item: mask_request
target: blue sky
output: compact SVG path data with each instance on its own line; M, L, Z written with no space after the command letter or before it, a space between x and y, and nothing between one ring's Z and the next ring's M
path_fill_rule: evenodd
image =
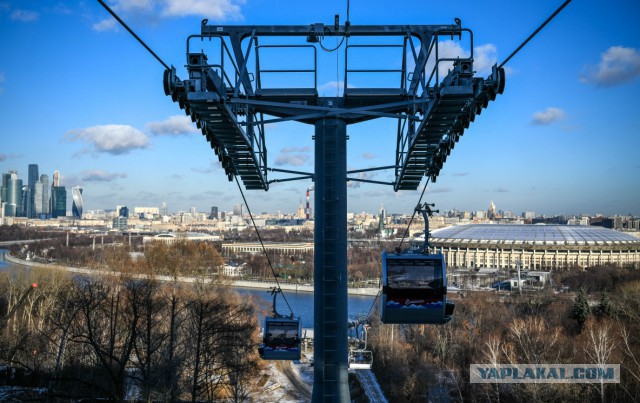
M158 206L165 201L172 212L194 208L207 212L214 205L226 211L242 200L235 184L228 182L207 142L162 89L163 67L94 1L0 1L0 173L14 168L26 182L28 164L37 163L42 174L60 170L64 186L83 185L85 209L114 209L116 205ZM508 64L506 91L476 118L452 152L435 184L430 184L425 198L443 209L486 210L492 199L499 209L516 212L531 211L547 214L640 214L640 100L640 36L637 31L640 3L634 0L610 2L574 0ZM185 46L187 35L199 33L201 19L208 18L210 23L270 25L306 25L316 22L331 24L336 13L346 20L346 1L313 2L266 0L123 0L107 2L166 63L176 65L179 77L185 78ZM456 17L474 32L475 68L485 78L490 65L503 60L562 2L558 1L463 1L451 2L415 1L394 2L351 0L350 13L351 24L451 24ZM348 169L357 169L394 164L396 132L392 122L374 121L349 127ZM308 172L313 170L313 127L294 123L279 123L268 128L269 166ZM419 191L394 192L390 186L351 183L347 210L376 212L382 204L390 212L411 212L419 198ZM272 184L269 191L245 191L253 212L295 212L311 182L302 181ZM335 94L336 62L341 62L341 52L319 55L323 73L317 78L320 92L330 96ZM377 180L391 180L392 170L370 176Z

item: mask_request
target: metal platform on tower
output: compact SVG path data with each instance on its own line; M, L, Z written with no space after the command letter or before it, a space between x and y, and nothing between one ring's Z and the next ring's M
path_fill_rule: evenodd
M473 34L457 20L453 25L325 25L320 23L298 26L238 26L212 25L203 20L200 34L189 36L187 43L186 67L189 77L183 80L177 77L175 67L165 71L164 92L172 98L199 127L217 156L230 180L237 174L247 188L268 190L269 186L265 129L268 124L290 120L311 124L325 118L338 118L350 124L383 117L397 119L395 171L394 190L410 190L418 188L423 176L435 181L456 143L478 114L504 89L505 78L504 69L495 67L487 78L474 77L473 62ZM332 36L344 42L344 88L340 97L320 97L318 90L318 52ZM397 51L398 68L379 68L374 57L370 66L350 66L361 51L373 56L377 51L387 53ZM440 37L468 42L469 56L453 58L440 56ZM277 55L281 51L295 52L296 66L271 68L268 64L270 53ZM350 82L358 77L365 80L375 76L386 76L385 87L377 83L375 87L349 86Z

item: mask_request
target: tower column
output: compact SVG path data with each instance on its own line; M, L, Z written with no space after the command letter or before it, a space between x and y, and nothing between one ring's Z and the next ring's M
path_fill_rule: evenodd
M326 118L315 122L315 210L314 215L315 221L314 240L315 244L314 261L314 372L313 402L349 402L347 327L348 316L347 281L347 218L346 155L346 124L344 120L333 118Z

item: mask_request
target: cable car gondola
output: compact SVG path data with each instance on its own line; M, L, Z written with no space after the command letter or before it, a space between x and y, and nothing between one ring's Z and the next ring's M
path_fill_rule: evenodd
M441 253L429 254L429 240L428 218L432 213L426 203L423 208L419 205L416 210L421 211L425 219L425 243L422 252L400 252L392 253L382 252L382 290L380 302L381 322L388 324L444 324L451 320L455 304L447 300L446 294L447 290L446 265L444 257Z
M301 322L291 314L291 316L280 315L276 310L276 295L282 291L278 288L271 291L273 298L273 316L265 318L264 326L263 343L259 346L258 351L261 358L267 360L299 360L301 357Z
M367 350L360 349L350 350L348 362L349 364L349 369L354 370L370 370L373 362L373 355L371 351Z

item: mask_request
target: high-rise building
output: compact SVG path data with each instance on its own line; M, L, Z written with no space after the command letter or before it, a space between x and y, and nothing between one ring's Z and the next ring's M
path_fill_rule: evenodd
M7 202L6 207L5 216L14 217L19 217L23 215L22 209L23 205L22 190L22 180L18 178L16 171L9 171L10 176L7 185Z
M46 217L50 214L50 207L49 209L50 202L49 183L49 179L48 175L44 174L40 176L40 182L42 185L42 193L40 201L41 209L41 214Z
M28 189L25 195L26 199L24 202L26 207L25 211L26 217L31 218L36 218L36 207L37 201L35 191L35 186L39 179L39 170L37 164L28 164L28 180L27 185Z
M161 214L162 217L168 216L168 210L167 205L166 203L162 203Z
M20 216L22 217L26 217L31 218L32 213L31 202L30 204L31 198L31 187L30 189L28 185L23 184L22 189L22 204Z
M35 217L40 217L43 215L42 202L44 190L42 181L37 181L34 187L34 198L35 202L34 209L34 213Z
M241 204L235 204L233 207L233 215L240 216L244 215L243 214L243 205Z
M112 227L114 230L125 231L128 229L128 217L119 216L112 219Z
M55 170L53 174L53 179L52 186L53 186L57 187L61 185L60 184L59 171Z
M218 207L216 206L212 206L211 208L211 212L209 218L210 219L217 219L218 215Z
M66 216L66 190L64 186L52 186L51 201L51 217L55 218L60 217ZM55 179L55 173L54 176Z
M5 202L7 202L8 196L7 194L8 190L8 182L11 177L11 173L5 173L3 174L2 175L2 180L0 188L0 201Z
M119 206L117 210L118 216L128 218L129 214L129 210L128 207L124 206Z
M79 186L73 186L72 189L72 215L77 218L82 219L83 205L83 201L82 196L83 188Z
M491 201L489 207L487 211L487 218L492 219L496 216L496 207L493 201Z

